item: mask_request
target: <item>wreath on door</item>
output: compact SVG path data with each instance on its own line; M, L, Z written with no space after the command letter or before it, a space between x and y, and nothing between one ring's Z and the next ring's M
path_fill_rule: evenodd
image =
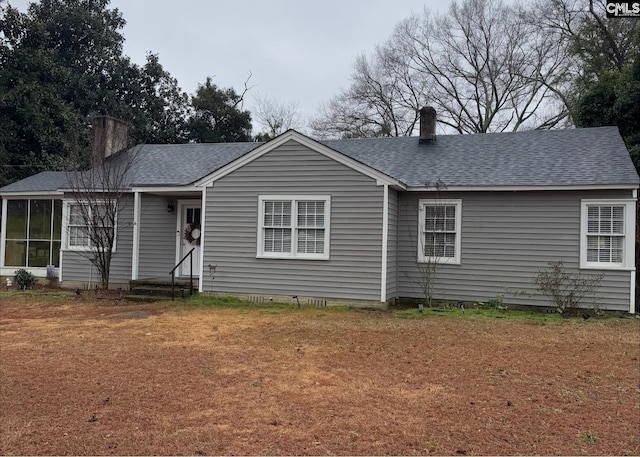
M201 241L201 229L200 224L190 223L185 226L184 233L184 238L188 243L192 245L199 246Z

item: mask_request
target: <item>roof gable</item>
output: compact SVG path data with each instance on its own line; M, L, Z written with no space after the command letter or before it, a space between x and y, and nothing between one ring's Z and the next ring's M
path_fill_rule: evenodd
M210 186L214 182L219 179L248 164L290 141L294 141L320 154L344 165L364 175L376 180L379 184L384 184L391 185L402 188L404 187L399 181L381 171L374 168L354 158L339 152L294 130L289 130L274 139L264 144L224 166L205 177L195 183L196 186Z

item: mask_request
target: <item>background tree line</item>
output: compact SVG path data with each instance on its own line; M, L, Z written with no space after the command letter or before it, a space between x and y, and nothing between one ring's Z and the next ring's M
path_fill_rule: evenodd
M605 0L537 0L525 3L506 3L499 0L463 0L451 4L447 12L439 14L426 10L399 23L387 41L375 47L373 53L360 55L355 61L349 85L320 108L320 115L311 121L312 132L318 138L396 136L411 135L417 127L420 106L431 105L437 109L439 126L449 133L477 133L572 127L618 125L638 169L640 163L640 21L636 18L606 18Z
M605 17L604 0L536 0L525 4L488 0L465 0L453 2L445 14L426 10L399 23L388 40L355 59L351 80L309 120L310 134L319 139L410 135L416 130L420 107L431 104L438 111L439 125L450 133L478 133L581 126L618 125L637 167L640 157L640 20ZM208 76L192 96L185 93L161 64L157 55L149 54L144 65L135 64L122 52L124 19L118 10L109 8L109 0L38 0L23 13L0 1L0 186L44 170L74 169L88 164L91 116L105 113L128 121L133 143L168 143L266 140L292 127L303 128L295 105L266 98L260 99L253 117L265 130L252 135L252 113L242 107L249 79L240 90L217 87Z
M144 65L135 65L122 51L124 19L119 11L108 7L109 0L42 0L30 4L27 11L23 13L5 3L0 3L0 165L0 186L44 170L63 170L83 167L89 164L90 118L97 114L107 114L125 120L130 124L132 143L166 143L240 141L251 141L251 114L241 108L245 90L239 93L232 88L218 88L208 77L191 97L183 92L176 81L162 66L157 55L149 54Z

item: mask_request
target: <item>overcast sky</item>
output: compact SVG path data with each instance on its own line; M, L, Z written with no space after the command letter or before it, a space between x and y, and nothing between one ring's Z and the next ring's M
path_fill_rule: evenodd
M418 0L179 0L111 0L111 6L119 9L127 23L123 31L125 38L124 51L135 63L144 64L147 52L158 53L160 64L176 78L183 90L190 94L210 75L219 87L231 87L241 92L248 75L252 74L249 84L254 87L249 91L244 108L252 111L256 96L275 98L286 103L299 103L299 112L306 120L316 111L320 103L327 101L343 87L347 87L353 64L359 54L372 52L376 44L381 44L390 36L395 24L414 13L421 13L425 7L434 11L445 11L451 1ZM8 0L11 4L25 11L28 0Z

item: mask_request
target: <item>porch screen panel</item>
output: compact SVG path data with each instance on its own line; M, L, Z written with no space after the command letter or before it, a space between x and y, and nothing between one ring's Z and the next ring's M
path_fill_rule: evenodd
M6 224L7 230L5 248L5 266L12 267L45 267L49 265L59 266L59 254L61 246L62 204L61 200L45 199L7 200L7 219Z

